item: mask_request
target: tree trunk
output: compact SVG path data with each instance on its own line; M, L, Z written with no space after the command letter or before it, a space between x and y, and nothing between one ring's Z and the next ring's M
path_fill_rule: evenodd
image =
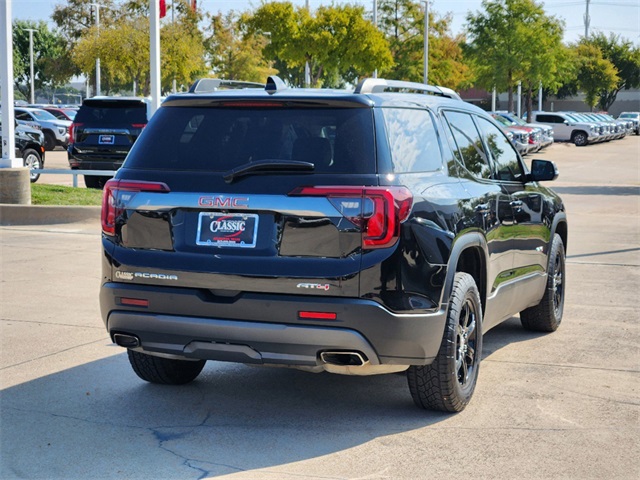
M527 121L531 122L533 107L533 87L531 83L530 82L528 86L527 103Z

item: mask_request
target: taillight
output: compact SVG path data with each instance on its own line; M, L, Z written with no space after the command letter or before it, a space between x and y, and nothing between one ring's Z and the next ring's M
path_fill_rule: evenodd
M76 139L76 135L75 128L83 126L83 123L72 123L69 129L69 144L70 144L74 143L75 137Z
M413 204L413 198L411 192L405 187L398 186L380 187L324 186L316 186L314 187L299 187L293 190L289 195L294 196L321 196L326 197L342 215L354 224L360 227L362 234L362 245L364 249L386 248L395 244L400 234L400 224L408 218Z
M110 179L104 186L103 193L101 219L103 233L111 236L115 235L115 230L116 220L128 203L136 193L143 192L148 192L167 193L171 191L165 183L157 182L133 181Z
M135 124L131 124L132 128L136 128L141 129L145 128L146 124L144 123L139 123Z

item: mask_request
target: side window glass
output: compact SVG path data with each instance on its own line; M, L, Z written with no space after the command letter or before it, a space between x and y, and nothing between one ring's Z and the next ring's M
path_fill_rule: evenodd
M387 130L394 172L401 173L434 171L442 168L442 158L440 148L432 118L428 111L419 109L383 108L382 110Z
M484 118L478 118L478 122L495 167L496 173L496 179L504 181L521 181L523 178L523 171L517 153L502 131L496 126Z
M478 178L491 179L491 171L486 154L483 147L480 135L470 115L465 113L457 112L446 112L445 116L449 123L456 144L464 165L468 171Z

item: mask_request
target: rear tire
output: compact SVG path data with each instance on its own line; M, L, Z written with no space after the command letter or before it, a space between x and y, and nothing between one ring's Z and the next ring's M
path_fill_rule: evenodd
M558 329L562 319L565 293L565 283L566 279L565 270L565 253L563 241L559 235L555 234L552 242L547 273L547 281L545 293L542 299L538 305L528 308L520 313L520 317L522 325L525 329L532 331L545 332L552 332Z
M23 152L23 160L24 166L30 169L30 182L34 183L38 180L40 175L37 171L43 169L43 163L40 155L35 149L29 148Z
M85 184L87 188L98 189L103 189L104 185L105 185L108 178L103 176L91 175L84 175Z
M171 385L180 385L188 383L194 380L201 372L206 362L205 360L190 361L188 360L177 360L154 356L131 350L127 350L129 361L135 373L143 380L152 383Z
M407 377L410 391L415 404L421 408L452 412L462 411L470 401L476 385L482 351L482 310L480 296L475 282L472 276L466 273L458 272L455 276L453 288L450 300L443 339L437 356L431 365L410 367L407 372Z

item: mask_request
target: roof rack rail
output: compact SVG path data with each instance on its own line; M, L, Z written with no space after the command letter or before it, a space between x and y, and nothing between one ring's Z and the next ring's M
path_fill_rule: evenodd
M356 87L354 93L359 94L364 94L379 93L390 90L401 91L409 91L434 95L441 96L457 100L462 100L460 96L451 88L429 85L413 82L381 79L379 78L365 78Z
M222 89L236 89L259 88L264 88L265 84L254 82L228 80L213 78L201 78L194 83L189 89L189 93L210 93Z

